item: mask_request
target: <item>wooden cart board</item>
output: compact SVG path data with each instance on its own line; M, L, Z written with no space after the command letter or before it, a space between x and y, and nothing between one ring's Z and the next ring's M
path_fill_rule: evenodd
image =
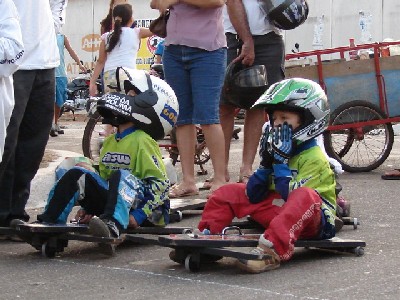
M29 223L24 224L18 224L15 229L15 232L21 239L29 244L42 253L43 256L51 258L55 257L56 254L64 251L70 240L75 240L79 241L97 243L100 249L104 254L111 255L115 254L115 246L123 242L123 236L119 238L109 237L97 237L89 234L89 230L87 225L74 223L64 224Z
M185 215L191 215L195 214L196 215L201 214L207 201L207 199L199 199L201 198L192 199L188 198L184 199L180 199L176 198L177 199L170 199L170 223L178 222L182 220Z
M159 245L172 248L174 249L173 255L170 255L171 260L184 265L187 270L194 271L199 271L202 263L216 261L224 257L230 257L240 259L250 259L254 260L263 259L263 255L251 253L250 250L258 245L260 234L236 234L208 235L192 233L190 234L175 234L167 236L159 236L158 241ZM354 240L342 239L335 237L335 238L324 240L299 240L295 243L295 247L311 248L335 251L345 253L352 253L358 256L363 255L366 242L359 240Z
M118 238L110 237L97 237L90 234L89 227L85 224L72 223L64 224L29 223L23 223L25 224L20 224L15 228L0 228L3 229L0 233L17 235L21 239L31 245L38 250L46 257L52 258L58 253L63 252L68 245L68 241L72 240L97 243L106 255L113 255L115 252L115 247L125 241L127 235L130 234L138 236L144 234L153 235L158 238L158 235L175 234L183 233L192 229L188 227L140 227L136 229L129 229Z

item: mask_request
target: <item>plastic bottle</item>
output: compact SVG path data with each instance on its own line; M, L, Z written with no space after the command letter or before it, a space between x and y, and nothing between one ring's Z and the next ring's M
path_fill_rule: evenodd
M358 59L358 51L356 50L351 50L350 49L349 54L351 60L355 60ZM350 47L354 47L356 46L355 44L355 40L354 38L350 38L349 40L350 44Z

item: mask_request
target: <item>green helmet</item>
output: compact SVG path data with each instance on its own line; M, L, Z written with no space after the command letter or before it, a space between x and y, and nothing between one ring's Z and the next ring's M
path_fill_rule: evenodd
M326 95L322 88L315 82L307 79L299 78L292 78L283 80L272 85L255 103L251 108L265 108L270 116L271 123L273 110L281 110L299 112L301 116L301 120L302 124L293 132L293 139L300 143L306 141L315 137L322 133L328 126L330 111Z

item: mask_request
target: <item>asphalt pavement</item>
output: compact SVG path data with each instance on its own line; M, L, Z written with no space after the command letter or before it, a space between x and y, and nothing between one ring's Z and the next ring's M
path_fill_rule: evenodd
M342 238L361 239L367 243L364 256L359 257L349 254L342 254L299 248L289 262L282 263L279 269L256 275L246 274L236 268L233 259L225 258L217 263L203 266L200 272L194 273L189 272L182 266L171 261L168 256L170 249L154 246L128 244L119 246L114 257L109 258L100 254L95 244L76 241L71 241L68 248L53 259L45 258L28 244L0 240L0 299L196 299L396 299L400 299L400 222L398 215L400 208L400 182L380 180L380 176L385 170L395 167L400 167L400 137L396 135L394 148L390 156L380 168L371 172L358 174L345 173L340 176L340 181L343 187L342 195L351 201L351 214L359 219L361 223L356 230L348 225L337 235ZM80 144L85 123L64 118L62 122L66 125L65 134L50 139L47 149L58 153L59 150L81 153ZM243 136L240 132L238 141L233 139L230 164L231 181L237 180ZM200 216L186 217L172 226L196 226ZM42 208L28 210L33 219ZM204 181L208 176L198 176L198 182ZM34 190L42 190L46 188L36 185ZM211 163L205 167L211 172ZM202 192L199 197L205 197L206 192Z

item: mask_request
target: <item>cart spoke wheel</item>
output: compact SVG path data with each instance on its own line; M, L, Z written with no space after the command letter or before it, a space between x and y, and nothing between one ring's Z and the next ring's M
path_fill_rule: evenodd
M93 160L97 165L98 163L100 154L100 150L104 141L104 137L100 134L105 130L104 124L102 124L102 117L96 112L92 117L88 119L84 131L82 142L82 149L84 156L89 158Z
M387 116L378 107L366 101L361 101L357 100L343 104L334 111L331 116L331 125L342 125L347 124L352 125L361 122L366 122L374 120L382 120L382 124L354 127L337 130L331 130L324 133L324 142L327 154L341 163L344 170L348 172L365 172L373 170L380 166L386 159L390 153L394 140L393 128L391 123L383 123Z

